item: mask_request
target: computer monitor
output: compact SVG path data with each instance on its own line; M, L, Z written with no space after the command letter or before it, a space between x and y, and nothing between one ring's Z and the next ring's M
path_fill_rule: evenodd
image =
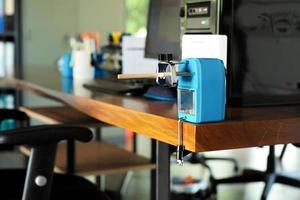
M181 0L150 0L148 16L147 32L145 53L145 57L150 58L157 58L158 54L165 53L169 53L173 54L176 59L180 58L181 54L180 39L180 19L179 15L180 11Z

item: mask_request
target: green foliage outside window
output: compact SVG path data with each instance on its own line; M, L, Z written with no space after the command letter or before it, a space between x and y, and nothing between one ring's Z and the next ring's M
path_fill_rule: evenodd
M131 33L135 33L141 30L146 29L147 21L148 8L149 0L126 0L127 17L126 24L126 32Z

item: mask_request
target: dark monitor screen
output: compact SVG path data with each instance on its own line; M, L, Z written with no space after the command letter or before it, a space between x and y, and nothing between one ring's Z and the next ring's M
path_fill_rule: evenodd
M159 53L172 53L175 58L179 58L181 53L180 42L180 16L179 18L180 6L181 0L150 0L148 17L147 32L146 44L145 53L145 57L150 58L157 58Z

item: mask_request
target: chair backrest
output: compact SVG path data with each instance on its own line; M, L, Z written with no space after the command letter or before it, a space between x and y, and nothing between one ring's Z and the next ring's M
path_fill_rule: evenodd
M29 145L32 147L31 154L27 170L25 185L22 200L48 200L50 195L56 152L57 143L62 140L77 140L83 142L87 142L91 140L93 136L91 131L86 128L76 126L56 125L48 125L29 127L29 117L24 112L13 109L0 109L0 122L9 119L14 120L19 123L20 128L16 129L3 131L0 135L0 145Z

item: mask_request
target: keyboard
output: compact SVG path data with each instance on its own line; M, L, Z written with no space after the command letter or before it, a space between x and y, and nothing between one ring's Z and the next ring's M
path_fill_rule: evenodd
M92 91L97 92L101 92L115 94L142 94L144 93L146 88L145 88L144 84L134 82L126 80L108 79L95 79L83 84L84 87Z

